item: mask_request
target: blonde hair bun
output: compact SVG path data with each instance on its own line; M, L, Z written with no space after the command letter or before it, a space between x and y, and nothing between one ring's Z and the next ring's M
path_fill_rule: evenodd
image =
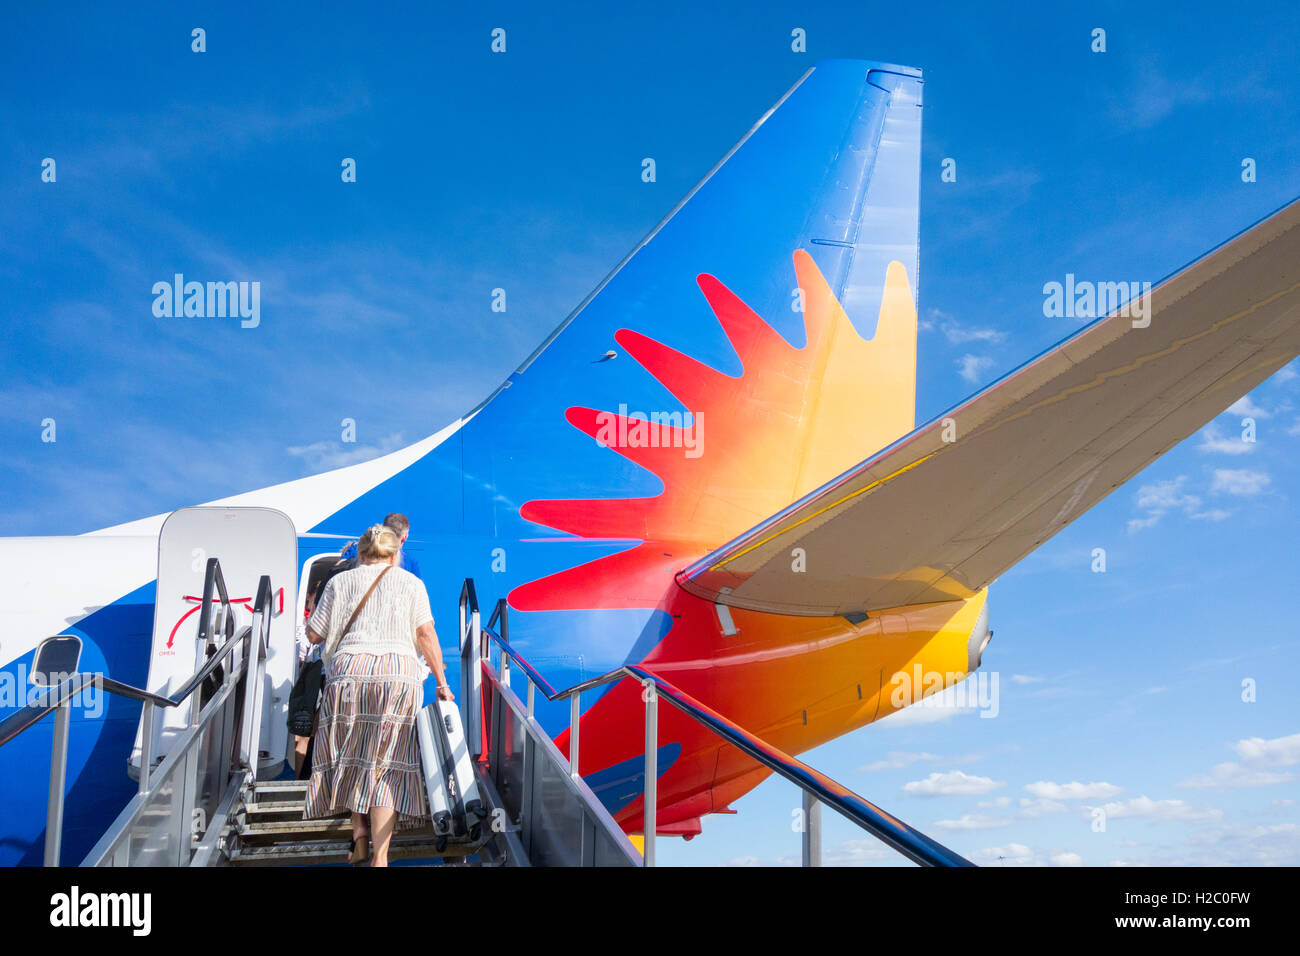
M381 524L377 524L369 528L361 537L358 546L358 555L367 561L386 559L397 553L401 547L400 541L393 529Z

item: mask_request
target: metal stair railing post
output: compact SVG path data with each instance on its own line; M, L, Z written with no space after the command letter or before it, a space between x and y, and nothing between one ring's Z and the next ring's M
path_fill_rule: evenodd
M271 595L270 578L263 575L259 582L251 628L249 632L245 650L246 668L253 667L255 671L251 680L246 681L242 712L239 754L240 768L252 773L255 778L260 754L259 750L262 712L261 706L267 656L269 644L271 615L270 611Z
M62 827L64 812L67 755L70 719L70 701L64 700L57 705L55 718L47 810L47 823L44 852L44 866L59 866L62 843Z
M657 779L658 721L657 692L653 681L642 681L642 697L645 703L645 751L643 827L644 835L644 866L655 866L655 843L657 831Z
M580 777L579 767L580 719L581 714L580 705L580 693L575 692L570 698L569 751L570 774L575 777Z
M821 802L807 790L802 790L802 866L807 867L821 867Z
M461 696L466 726L465 730L470 754L475 757L480 756L482 751L481 674L478 662L484 658L481 630L479 606L473 579L466 577L460 597Z

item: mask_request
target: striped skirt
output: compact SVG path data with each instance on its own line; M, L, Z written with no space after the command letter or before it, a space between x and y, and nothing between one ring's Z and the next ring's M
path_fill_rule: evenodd
M313 744L313 765L304 815L308 818L334 816L350 811L365 814L375 807L389 807L405 818L429 817L420 756L416 718L423 699L423 684L427 671L415 657L399 654L336 653L329 666Z

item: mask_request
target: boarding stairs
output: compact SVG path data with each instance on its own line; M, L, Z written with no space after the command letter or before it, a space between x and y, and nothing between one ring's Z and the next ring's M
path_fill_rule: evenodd
M223 848L226 862L234 866L288 866L346 864L353 836L349 817L305 821L303 815L307 783L296 779L253 782L244 793ZM399 827L390 844L389 861L476 865L499 865L481 837L453 836L449 839L440 838L430 823L420 827Z
M921 866L967 866L971 864L843 786L756 737L653 672L630 664L563 690L557 690L509 643L509 609L502 598L485 624L481 619L476 588L467 578L460 593L460 692L456 703L432 702L420 714L421 759L433 818L421 826L398 826L389 849L394 865L654 866L656 838L658 709L662 700L803 791L802 857L805 865L821 865L821 808L825 804ZM32 669L45 691L38 700L0 723L0 747L45 718L54 720L46 836L45 865L78 862L61 859L70 703L92 681L103 691L143 705L136 751L130 758L138 776L138 790L81 865L296 866L345 864L353 838L349 818L304 819L305 782L287 779L283 680L278 685L267 665L284 667L273 625L296 581L278 586L263 561L248 558L248 548L227 547L239 559L233 575L251 582L256 574L255 598L244 606L251 612L251 621L237 628L238 600L232 605L219 540L195 540L205 526L230 535L229 514L267 509L194 508L182 512L221 512L227 523L216 523L217 514L185 515L185 520L166 524L160 537L159 593L169 569L164 565L196 554L209 554L204 569L194 634L194 669L187 677L145 690L99 675L77 673L73 651L79 656L79 638L59 634L41 645ZM623 680L641 683L645 703L642 847L636 847L576 770L582 693ZM571 715L569 753L561 753L535 717L536 693L550 701L568 700ZM246 526L272 523L267 515L244 515ZM277 566L296 568L296 537L291 555ZM522 677L523 698L511 686ZM179 540L167 543L169 525ZM155 647L163 636L155 622ZM167 647L176 646L175 627Z

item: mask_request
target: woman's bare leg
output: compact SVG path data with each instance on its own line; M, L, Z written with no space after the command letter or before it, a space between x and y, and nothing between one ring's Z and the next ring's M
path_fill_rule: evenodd
M351 818L353 843L349 855L348 862L355 865L365 861L371 855L368 842L369 833L367 815L351 812Z
M388 853L390 841L394 831L396 819L396 813L393 808L385 807L373 807L370 812L371 821L372 857L371 866L388 866Z

